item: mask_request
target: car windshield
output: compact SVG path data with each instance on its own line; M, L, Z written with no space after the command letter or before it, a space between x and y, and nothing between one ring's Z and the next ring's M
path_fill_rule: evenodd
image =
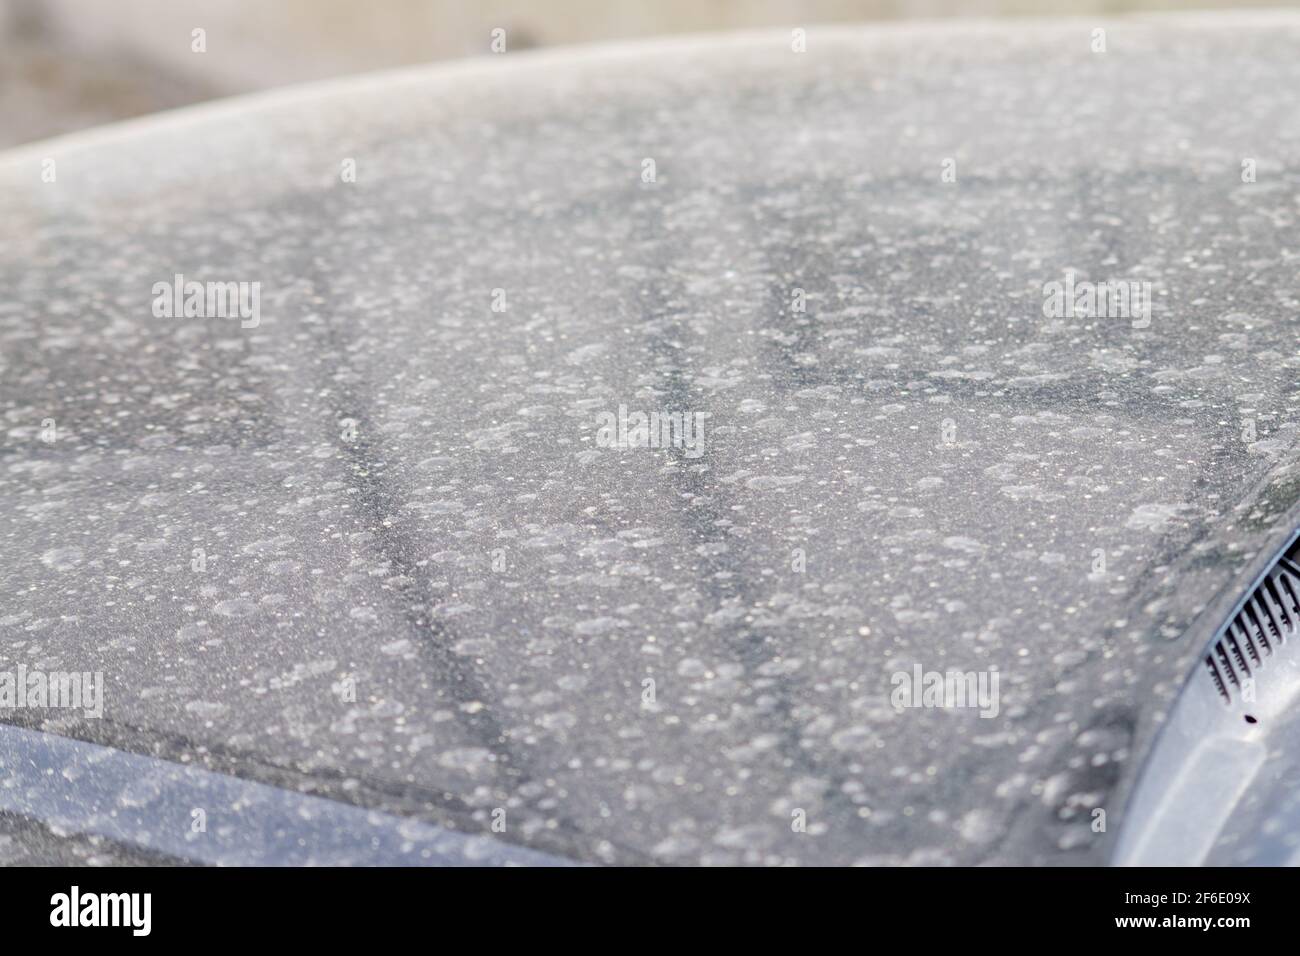
M683 42L491 68L470 64L225 104L49 146L60 186L41 189L39 151L0 162L0 402L7 432L0 467L0 664L104 675L103 716L37 711L10 722L465 830L482 831L504 810L511 843L598 862L829 863L1099 861L1087 810L1124 785L1164 699L1136 699L1133 688L1177 680L1198 649L1170 643L1237 568L1221 516L1245 502L1234 541L1257 544L1288 493L1261 482L1285 451L1268 415L1293 405L1294 338L1277 319L1295 300L1293 179L1241 185L1235 142L1266 156L1295 155L1293 48L1264 28L1231 33L1130 24L1123 35L1140 55L1104 62L1061 54L1065 25L1026 28L995 47L954 41L948 32L833 31L815 60L754 39ZM1107 280L1142 281L1097 318L1050 309ZM931 673L970 675L968 708L924 707ZM1244 415L1259 427L1248 454L1230 443Z

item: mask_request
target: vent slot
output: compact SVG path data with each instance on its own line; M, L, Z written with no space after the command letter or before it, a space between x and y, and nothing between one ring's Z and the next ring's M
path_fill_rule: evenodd
M1241 692L1243 680L1251 679L1278 647L1300 635L1300 540L1274 563L1261 582L1246 599L1238 612L1221 631L1204 660L1205 667L1217 692L1225 704L1231 705Z

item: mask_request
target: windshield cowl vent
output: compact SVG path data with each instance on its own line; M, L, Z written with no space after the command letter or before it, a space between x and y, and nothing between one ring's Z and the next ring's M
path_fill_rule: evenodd
M1220 620L1189 679L1180 692L1148 756L1126 811L1114 859L1122 865L1229 865L1300 866L1300 845L1276 838L1276 834L1300 831L1300 801L1295 800L1296 781L1300 779L1300 582L1300 532L1296 530L1259 575L1238 584L1240 601Z
M1217 692L1225 704L1230 705L1241 696L1246 681L1250 681L1280 647L1300 632L1300 543L1296 543L1275 563L1216 640L1203 661Z

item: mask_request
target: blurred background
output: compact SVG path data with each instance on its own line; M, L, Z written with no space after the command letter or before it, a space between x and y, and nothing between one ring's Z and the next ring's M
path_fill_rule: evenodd
M1300 0L1199 0L721 0L275 0L0 0L0 148L136 115L284 84L458 57L488 54L493 28L505 28L510 50L682 33L921 18L1029 16L1113 16L1127 12L1297 6ZM205 30L206 53L192 52L192 30Z

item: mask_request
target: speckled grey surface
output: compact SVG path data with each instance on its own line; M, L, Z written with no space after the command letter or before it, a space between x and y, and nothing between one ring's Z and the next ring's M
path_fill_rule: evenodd
M504 807L509 841L594 861L694 863L1103 863L1142 751L1239 577L1285 532L1300 480L1295 451L1300 283L1300 16L1113 21L1104 55L1089 51L1091 23L812 30L803 55L777 35L502 58L251 100L33 147L0 160L0 665L105 672L105 720L10 711L2 719L482 832ZM1146 330L1123 319L1045 319L1042 288L1066 271L1153 283L1157 303ZM262 283L261 323L153 317L151 286L174 275ZM619 408L709 412L705 451L597 448L597 414ZM1001 712L891 707L892 673L999 669ZM1091 832L1093 809L1109 811L1108 833ZM57 160L57 182L41 182L43 158ZM357 182L339 180L343 159L356 159Z

